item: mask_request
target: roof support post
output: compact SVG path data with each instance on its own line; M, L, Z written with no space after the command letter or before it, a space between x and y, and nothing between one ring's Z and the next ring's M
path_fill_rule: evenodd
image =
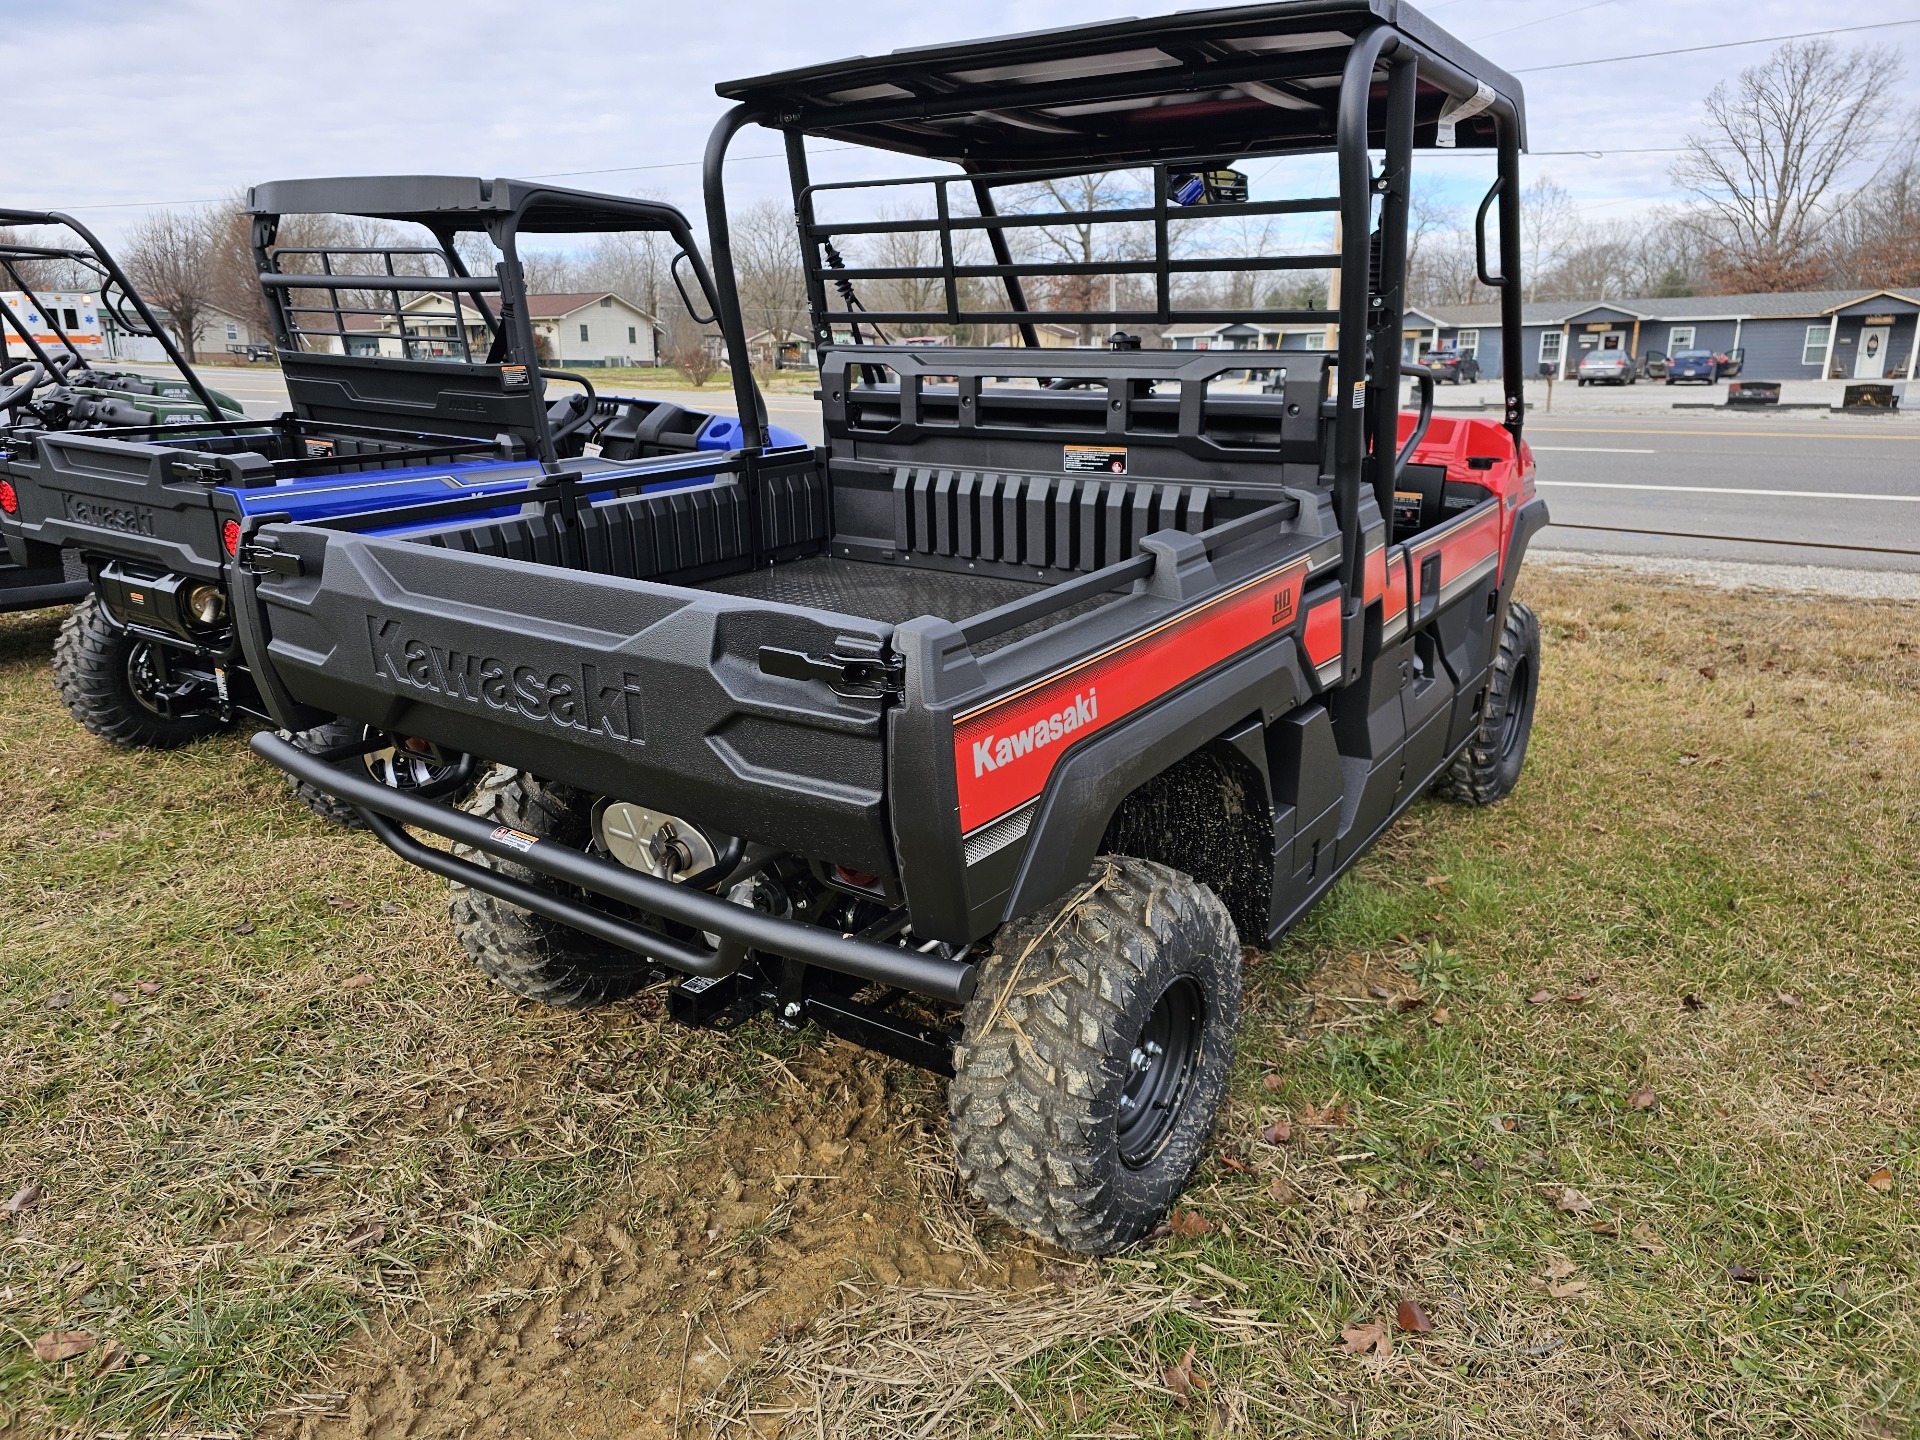
M744 105L737 105L724 114L711 132L703 162L703 186L718 317L728 357L736 405L750 453L756 454L770 444L766 413L751 369L738 293L724 189L724 162L732 137L749 122L760 119ZM756 528L758 520L756 500L753 522ZM749 477L755 470L750 462Z
M1404 49L1390 64L1383 168L1375 187L1380 196L1380 269L1383 292L1373 298L1370 322L1375 337L1370 390L1371 465L1376 498L1383 518L1391 516L1397 475L1399 407L1406 290L1407 231L1409 219L1413 136L1418 57ZM1435 344L1438 339L1438 327L1431 330Z
M1339 323L1335 407L1335 506L1343 537L1342 584L1346 597L1343 609L1344 648L1349 668L1359 665L1358 624L1363 613L1364 571L1360 549L1359 509L1366 455L1369 378L1369 328L1372 316L1371 249L1373 181L1369 151L1369 114L1373 72L1381 59L1400 48L1399 37L1391 27L1380 24L1359 37L1348 55L1341 84L1336 140L1341 226ZM1391 356L1395 390L1380 401L1397 412L1398 337Z

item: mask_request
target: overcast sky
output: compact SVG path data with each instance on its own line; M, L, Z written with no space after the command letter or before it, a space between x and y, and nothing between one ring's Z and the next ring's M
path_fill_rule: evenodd
M581 187L655 194L697 211L698 155L722 104L711 89L720 80L893 48L1194 7L1191 0L976 0L970 5L900 3L896 0L699 0L699 4L600 0L243 0L0 0L0 35L5 35L7 143L0 150L5 205L74 209L111 237L150 203L208 201L264 179L327 174L429 172L545 177L566 172ZM1771 46L1527 73L1529 67L1920 15L1920 0L1847 7L1782 0L1435 0L1424 11L1527 84L1531 139L1529 175L1552 174L1597 221L1673 195L1668 154L1623 152L1679 145L1713 84L1764 58ZM1900 92L1886 97L1890 114L1920 109L1920 24L1836 38L1899 49L1908 59ZM741 158L730 170L730 191L774 195L784 181L778 160ZM736 157L768 156L778 145L753 131L735 143ZM853 158L822 156L815 179L839 178ZM1603 158L1540 152L1609 150Z

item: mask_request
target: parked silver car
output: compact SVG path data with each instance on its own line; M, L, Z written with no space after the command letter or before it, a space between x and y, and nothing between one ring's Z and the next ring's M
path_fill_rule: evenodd
M1636 367L1630 355L1620 350L1595 350L1582 357L1577 368L1578 383L1583 387L1591 383L1609 383L1629 385L1637 381Z

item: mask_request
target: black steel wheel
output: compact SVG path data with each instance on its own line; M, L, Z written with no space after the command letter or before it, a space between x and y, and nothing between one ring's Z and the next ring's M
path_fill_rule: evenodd
M1493 804L1513 791L1523 769L1536 704L1540 654L1539 621L1527 606L1516 601L1510 603L1490 676L1488 693L1479 727L1471 741L1436 784L1436 794L1459 803L1479 805Z
M366 770L373 779L392 788L413 792L426 791L438 798L451 798L457 803L471 792L474 767L471 757L411 751L391 743L373 727L342 718L299 732L280 731L282 738L310 753L345 752L360 749ZM289 775L288 784L297 798L318 816L351 829L366 828L355 808L320 789Z
M218 694L211 679L186 653L136 636L114 620L98 596L89 594L75 606L63 622L55 644L53 672L57 694L77 721L90 733L124 748L171 749L191 743L223 729Z
M1084 884L1059 902L1000 929L966 1010L949 1093L951 1133L961 1176L988 1208L1028 1233L1077 1253L1110 1254L1153 1232L1203 1155L1227 1081L1240 1014L1240 945L1228 910L1210 888L1163 864L1122 856L1098 859Z

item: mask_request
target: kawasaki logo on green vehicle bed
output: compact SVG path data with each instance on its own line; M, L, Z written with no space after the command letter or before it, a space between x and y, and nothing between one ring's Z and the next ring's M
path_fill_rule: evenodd
M556 670L516 663L502 658L432 644L406 633L399 621L369 615L368 622L374 669L400 684L531 721L551 723L561 728L586 731L634 744L645 744L644 695L637 676L627 672L606 676L591 662Z

